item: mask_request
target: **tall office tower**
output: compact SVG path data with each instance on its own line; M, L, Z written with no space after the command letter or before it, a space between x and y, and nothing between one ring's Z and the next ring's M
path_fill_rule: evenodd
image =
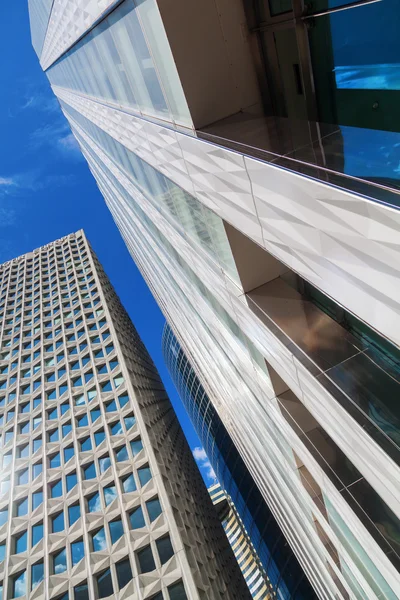
M259 491L209 397L201 384L170 326L166 324L163 331L162 348L165 361L173 381L208 457L219 483L211 496L213 500L215 494L217 501L221 494L227 499L233 513L237 516L237 520L229 526L230 518L223 524L228 537L236 535L240 523L244 531L241 538L246 547L245 555L247 560L242 566L253 571L258 564L261 568L256 578L258 584L255 597L264 587L263 572L268 579L268 589L272 598L304 600L312 600L315 595L302 570L294 554L281 531L279 525ZM257 583L251 578L252 584Z
M1 476L0 481L0 575L2 599L20 598L67 600L92 600L102 598L167 600L246 599L250 595L155 367L81 230L0 266L0 314L2 323L0 349Z
M270 600L274 597L270 592L268 581L263 571L257 561L257 556L255 553L250 540L240 519L234 507L230 502L220 484L216 483L208 488L209 493L220 519L228 539L250 591L251 595L254 600Z
M400 297L398 293L400 244L399 180L400 146L398 101L400 74L397 0L313 0L123 0L30 0L33 41L48 78L124 238L245 463L320 598L400 598L400 438L399 389Z

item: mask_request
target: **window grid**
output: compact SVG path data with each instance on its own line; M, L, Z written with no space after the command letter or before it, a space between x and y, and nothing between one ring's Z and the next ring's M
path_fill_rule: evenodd
M129 510L124 507L123 498L134 494L143 508L146 526L150 529L151 522L146 510L147 497L143 489L155 483L145 482L141 485L138 470L148 467L149 460L126 383L122 356L118 356L111 325L104 308L108 291L113 292L82 234L73 235L0 266L0 456L3 469L0 478L0 544L4 545L4 564L5 598L11 598L22 587L28 595L49 578L56 577L65 566L69 572L82 554L84 562L89 598L99 597L98 584L100 573L91 571L87 557L91 551L89 542L93 524L87 521L87 498L98 492L100 497L100 513L104 519L108 549L112 548L110 525L116 519L108 514L117 506L124 534L114 544L126 546L126 555L133 577L137 576L136 555L128 541L130 528ZM34 558L28 558L27 568L9 575L8 556L16 551L18 541L18 552L28 554L35 547ZM134 476L136 492L124 492L122 474ZM155 369L144 356L138 363L138 370L145 384L146 368ZM85 482L82 470L91 463L95 464L96 478ZM117 567L111 564L110 578L115 592L119 590ZM26 525L15 533L11 524L16 516L26 519ZM115 454L124 445L126 449L126 460L118 461ZM109 467L100 474L100 460L109 457ZM95 434L104 431L104 440L97 445ZM71 531L80 531L81 537L72 541ZM68 592L72 599L75 593L70 584ZM51 551L45 554L46 540ZM140 343L136 341L134 350L140 349ZM91 411L95 411L95 423L91 418ZM78 378L80 385L72 385ZM4 512L10 503L9 513Z

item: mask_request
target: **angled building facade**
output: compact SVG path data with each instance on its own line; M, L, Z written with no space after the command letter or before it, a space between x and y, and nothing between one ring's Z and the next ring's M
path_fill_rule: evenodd
M0 316L1 320L0 365L1 476L0 481L0 574L2 598L77 600L113 599L190 600L231 598L241 600L250 596L157 371L85 237L82 230L0 266Z
M397 0L355 2L318 0L306 4L299 0L205 0L123 0L29 0L33 42L45 71L123 237L244 462L320 599L400 598L400 525L399 346L400 342L399 269L399 78Z
M251 582L250 586L253 597L270 597L285 600L310 600L316 596L302 569L278 524L231 439L218 414L181 347L170 326L166 323L163 333L162 346L164 358L172 379L205 450L219 483L209 489L214 504L220 500L229 506L229 510L224 512L222 522L231 543L239 537L241 541L240 548L234 545L234 550L240 565L244 570L245 580Z
M257 560L257 556L254 551L249 537L234 507L229 500L218 482L208 488L209 493L220 519L227 537L250 591L251 595L254 600L270 600L272 597L270 587L266 576Z

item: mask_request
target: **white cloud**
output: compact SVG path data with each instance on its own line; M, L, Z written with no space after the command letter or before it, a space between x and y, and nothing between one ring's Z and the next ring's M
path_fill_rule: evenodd
M58 141L58 143L64 150L73 152L77 152L81 155L81 151L78 143L76 139L72 133L68 133L65 137L61 137Z
M1 177L0 175L0 186L7 186L5 187L16 185L16 183L12 178L8 177Z
M200 447L195 447L193 451L193 455L197 463L198 462L204 461L208 460L208 458L204 448Z
M60 109L57 99L53 97L40 93L32 93L34 94L25 97L24 104L20 108L21 112L22 111L30 109L38 110L42 112L55 112Z
M5 177L0 176L0 198L9 196L16 197L26 194L27 191L35 192L47 189L54 189L67 186L73 184L75 180L74 175L57 175L59 174L44 175L39 171L27 171L27 172ZM0 214L0 219L4 216Z
M35 151L42 150L47 147L55 149L63 154L75 159L84 160L78 144L69 127L67 121L63 119L50 124L46 124L33 131L30 136L30 149Z
M195 459L200 469L206 477L207 481L208 486L216 480L216 475L213 469L205 451L203 447L195 447L192 452Z

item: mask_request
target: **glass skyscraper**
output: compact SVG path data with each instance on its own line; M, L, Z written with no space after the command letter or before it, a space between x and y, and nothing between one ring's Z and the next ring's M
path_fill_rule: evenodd
M400 412L398 407L400 360L399 233L400 227L399 196L400 130L398 118L399 70L398 3L394 0L317 0L311 3L300 0L121 0L29 0L33 43L56 96L131 253L149 285L229 435L318 596L324 599L400 598Z
M271 597L271 592L268 580L259 564L250 540L242 523L234 507L229 500L218 482L208 488L209 493L215 507L222 523L223 527L250 591L254 600L269 600Z
M310 600L316 596L270 509L258 489L232 441L213 404L204 389L169 325L166 323L163 334L162 347L166 364L184 405L206 452L221 488L208 488L214 503L221 495L226 498L230 507L229 515L225 515L223 521L225 530L229 539L237 539L239 528L248 554L251 548L252 557L251 566L260 565L260 572L257 578L259 586L255 591L254 597L257 597L264 583L262 573L268 578L268 592L274 597L284 600ZM233 514L237 516L234 521Z
M1 599L19 598L69 600L91 600L103 598L164 600L250 598L249 593L155 367L81 230L0 266L0 420L1 442L0 512L0 563Z

